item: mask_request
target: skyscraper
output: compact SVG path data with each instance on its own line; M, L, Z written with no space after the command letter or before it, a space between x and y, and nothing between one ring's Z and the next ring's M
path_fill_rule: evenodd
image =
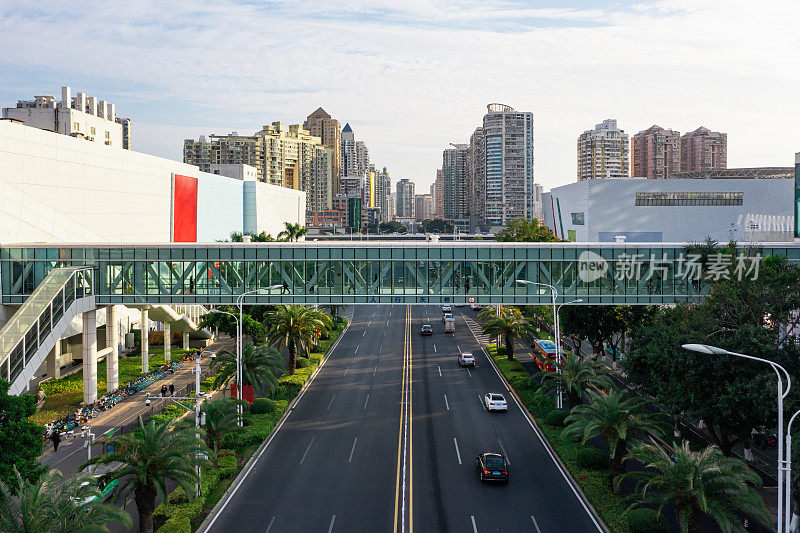
M534 186L533 157L533 114L529 112L517 112L512 107L501 104L489 104L483 119L483 134L485 138L485 222L491 225L504 225L516 219L532 219L534 214L533 184Z
M485 220L485 146L484 132L482 127L478 127L473 133L470 138L470 186L469 213L478 218L479 222Z
M341 176L352 176L359 175L364 176L370 164L368 149L363 141L356 141L354 133L348 122L341 132Z
M633 163L632 176L637 177L645 177L649 179L663 179L680 170L681 165L680 148L680 132L667 129L655 125L634 135L632 143L633 147Z
M445 195L444 192L445 184L444 171L441 169L437 169L436 178L434 183L432 186L432 193L434 200L434 217L438 219L445 219L444 199Z
M470 145L450 143L453 148L444 150L442 167L443 177L443 193L442 204L444 218L452 220L466 218L469 213L470 181Z
M321 139L322 145L330 149L332 153L332 189L334 194L338 193L340 188L341 166L341 127L339 121L330 117L331 116L320 107L315 111L309 115L303 125L311 134Z
M410 219L414 218L415 184L408 179L404 178L398 181L396 185L396 199L397 205L395 213L395 218L406 218Z
M587 179L610 178L624 178L629 177L629 146L628 135L617 127L617 121L613 119L608 119L597 125L593 130L587 130L578 137L577 146L577 176L578 182Z
M703 126L693 131L685 134L681 138L681 171L698 171L727 168L727 133L713 132Z
M417 194L415 197L415 220L420 221L433 219L433 199L431 194Z

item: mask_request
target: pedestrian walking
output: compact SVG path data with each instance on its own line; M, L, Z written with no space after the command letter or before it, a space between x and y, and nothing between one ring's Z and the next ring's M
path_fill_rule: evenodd
M161 389L161 395L162 397L166 396L167 390L167 386L166 384L162 384Z
M50 437L53 443L54 447L54 452L57 452L59 445L61 441L61 437L59 431L55 429L51 432L51 433Z
M174 383L171 382L169 386L169 392L170 396L174 396L175 388Z

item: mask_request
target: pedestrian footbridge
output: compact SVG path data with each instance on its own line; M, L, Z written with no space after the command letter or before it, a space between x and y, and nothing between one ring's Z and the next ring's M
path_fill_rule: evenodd
M551 303L553 293L559 302L580 300L579 304L670 304L695 301L709 289L705 279L758 276L761 258L775 254L800 263L800 244L790 243L740 244L734 256L678 243L502 243L491 241L419 242L310 241L295 243L24 244L0 245L0 299L5 306L22 306L0 332L0 376L7 376L17 390L42 362L64 322L99 306L125 305L143 308L143 323L147 312L182 332L198 329L194 321L171 309L175 306L235 304L244 293L248 304L497 304L522 305Z

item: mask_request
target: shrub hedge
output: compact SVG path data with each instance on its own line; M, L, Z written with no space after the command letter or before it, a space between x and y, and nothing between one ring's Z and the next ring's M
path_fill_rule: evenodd
M275 411L275 401L268 398L258 398L254 400L254 403L250 410L251 414L266 414L271 413Z
M556 427L564 427L566 418L570 412L556 409L549 412L545 417L545 423L551 426Z
M608 454L601 450L587 446L580 450L576 457L576 461L577 465L583 468L597 470L606 470L609 466Z
M669 531L667 522L663 516L655 510L644 508L640 508L629 511L627 517L628 529L630 533L666 533Z

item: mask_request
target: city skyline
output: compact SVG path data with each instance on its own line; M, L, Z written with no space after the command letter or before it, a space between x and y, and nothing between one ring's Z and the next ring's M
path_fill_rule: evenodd
M136 125L136 150L180 160L183 139L242 130L251 134L275 120L301 124L310 111L322 106L335 118L355 124L376 158L397 176L413 179L421 189L431 184L443 150L473 129L487 102L502 102L533 112L536 125L536 180L548 189L574 180L574 138L590 125L612 116L628 132L640 131L656 123L681 131L692 131L699 123L730 135L728 167L788 165L785 154L792 153L792 120L800 106L791 94L798 76L795 64L798 50L790 25L797 2L760 3L707 2L697 6L684 2L615 2L559 8L549 1L531 8L519 1L436 5L413 1L397 9L390 3L360 2L325 9L312 2L274 3L269 11L253 5L187 3L167 12L145 3L134 6L103 5L82 14L67 6L48 6L48 12L22 12L10 3L0 3L4 29L0 42L0 66L4 71L0 100L5 107L28 95L55 92L64 83L115 101L119 115L131 117ZM749 35L763 44L754 48L740 38L736 20L751 20ZM741 105L768 86L770 98L756 106ZM58 31L60 15L69 15L73 29L67 34ZM580 82L583 77L613 90L596 93ZM334 75L332 66L344 62L352 67ZM271 53L253 67L255 57L266 47ZM298 33L311 39L306 46L295 46ZM40 35L66 35L60 39L42 40ZM36 54L18 54L20 49L37 50ZM218 38L227 28L225 44ZM153 44L142 50L137 42ZM275 28L266 35L260 28Z

